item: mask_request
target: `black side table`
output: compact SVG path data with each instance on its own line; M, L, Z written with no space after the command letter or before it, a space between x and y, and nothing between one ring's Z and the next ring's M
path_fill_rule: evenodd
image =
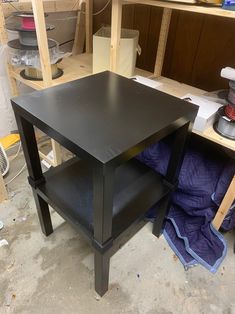
M32 187L42 231L47 236L53 232L48 204L52 206L60 215L80 230L95 251L95 289L101 297L108 289L110 257L135 233L144 225L143 217L147 210L156 203L161 201L161 207L158 221L154 226L153 233L159 236L168 207L171 192L176 186L178 173L181 165L186 140L197 113L197 107L191 104L109 72L105 72L89 77L12 99L12 104L15 112L29 174L29 182ZM57 167L50 169L47 173L42 173L34 131L34 125L77 156ZM175 137L166 177L162 177L148 167L133 158L147 147L172 133Z

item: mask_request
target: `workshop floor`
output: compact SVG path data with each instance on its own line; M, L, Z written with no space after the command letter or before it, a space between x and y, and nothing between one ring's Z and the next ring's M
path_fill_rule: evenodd
M0 239L8 240L8 245L0 247L0 313L61 314L125 313L132 314L187 314L209 313L224 314L235 313L235 256L232 249L234 238L234 232L225 235L228 242L228 253L225 260L217 274L213 275L199 266L186 271L168 246L163 237L157 239L151 233L151 224L147 225L138 233L117 253L111 258L110 281L110 288L106 295L101 299L96 295L93 288L94 284L93 255L91 250L84 240L66 223L53 211L52 218L55 229L54 233L47 238L43 236L40 230L31 191L27 183L25 172L9 185L10 200L0 204L0 218L4 223L4 227L0 232ZM24 163L22 155L12 163L10 177L20 169Z

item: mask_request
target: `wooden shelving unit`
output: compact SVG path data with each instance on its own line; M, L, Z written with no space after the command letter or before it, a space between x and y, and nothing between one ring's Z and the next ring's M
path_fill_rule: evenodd
M134 4L142 4L159 7L177 10L185 11L204 14L212 15L231 18L235 18L235 11L225 10L218 6L218 7L213 6L209 5L205 5L201 4L202 5L190 4L183 3L177 2L163 1L153 0L126 0L122 3L126 4L129 3L129 4L133 3Z
M7 43L7 36L5 26L5 17L9 16L15 9L20 10L33 10L35 20L40 56L43 80L38 82L31 80L25 80L19 74L22 68L16 67L10 67L9 71L10 79L18 80L31 87L37 89L44 88L70 81L77 75L77 78L81 77L87 73L86 66L89 56L81 54L82 55L64 58L61 63L61 68L64 70L65 74L54 82L51 77L51 71L45 24L44 12L79 11L84 2L86 5L86 53L91 53L92 45L92 32L91 28L92 22L92 0L76 1L78 0L65 0L67 1L59 0L55 1L45 0L20 0L19 3L14 3L13 8L10 4L4 3L1 4L1 11L2 16L0 29L1 33L1 42L5 44ZM15 87L13 88L14 94L18 94Z
M158 89L177 97L181 97L185 94L189 93L198 94L202 94L206 92L196 88L165 78L161 76L164 59L167 40L171 18L172 10L179 10L212 15L228 18L235 18L235 12L225 10L219 7L214 7L202 5L196 5L172 2L155 0L112 0L112 17L111 50L111 62L110 67L112 71L116 72L117 70L120 42L121 25L122 19L122 6L125 4L141 4L160 7L163 7L163 13L160 32L156 59L154 72L148 76L164 84ZM214 142L235 152L235 141L227 139L217 134L211 127L202 132L194 132L198 135ZM223 202L218 210L218 214L213 221L214 226L218 229L220 226L228 210L229 206L224 206L222 207L223 203L228 205L232 203L235 198L235 191L231 192L229 189L225 196L225 201Z
M174 80L169 79L165 77L160 77L155 80L163 84L159 87L157 89L172 95L180 98L186 94L189 93L200 96L206 93L206 91L178 82ZM222 146L230 149L234 151L235 151L235 141L227 139L228 138L223 137L214 131L213 127L209 127L203 132L201 132L193 130L193 133L195 133L201 136Z
M40 55L41 67L43 79L42 81L27 80L21 77L20 73L22 68L7 64L10 86L11 86L12 96L17 96L19 93L17 83L19 81L37 90L57 85L77 79L92 73L91 64L92 38L92 12L93 0L53 0L20 0L16 3L0 3L0 42L7 46L8 38L4 19L11 15L11 13L17 10L24 11L33 11L35 21L38 44ZM63 59L59 66L64 70L64 75L58 79L52 81L52 77L46 30L44 12L54 12L77 11L78 13L75 45L78 44L78 37L81 36L80 23L79 24L81 10L85 10L85 26L86 38L86 53L69 57ZM52 148L54 157L53 161L49 160L44 154L40 152L40 156L54 166L60 164L62 160L61 159L60 146L52 139ZM6 191L2 175L0 178L0 202L6 198ZM75 48L73 52L79 50Z
M115 72L117 68L118 51L122 16L122 6L126 4L143 4L152 6L163 7L163 13L160 33L158 46L154 73L146 72L143 75L162 83L162 86L157 89L177 97L181 97L189 92L198 95L203 95L206 91L198 89L194 87L161 76L169 28L171 18L171 14L173 9L218 16L230 18L235 18L235 11L231 11L225 10L219 7L215 7L202 5L197 5L155 0L128 0L124 1L118 0L112 0L112 27L111 50L111 64L110 66L111 70ZM203 132L196 132L198 135L208 139L220 145L235 151L235 141L227 139L221 136L214 131L213 128L209 128Z

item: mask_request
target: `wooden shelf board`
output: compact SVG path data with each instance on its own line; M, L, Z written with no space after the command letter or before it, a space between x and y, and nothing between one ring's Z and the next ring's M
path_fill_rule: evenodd
M92 55L90 54L80 54L82 55L73 56L65 58L62 61L59 65L59 68L63 69L64 73L64 75L57 79L53 80L53 86L54 86L75 80L86 76L91 74L92 72ZM43 89L44 87L43 81L39 81L27 80L21 77L20 73L22 69L21 67L17 67L19 68L14 68L14 71L11 71L11 74L14 78L28 86L29 86L37 90Z
M213 127L209 127L211 128L207 128L204 132L192 131L196 134L216 143L233 151L235 151L235 141L233 140L228 139L224 137L223 137L214 131Z
M201 5L197 5L181 3L171 2L167 1L149 0L127 0L124 2L129 3L138 4L142 4L160 7L178 10L193 12L197 13L213 15L218 16L231 18L235 18L235 11L225 10L220 7L209 6Z
M61 0L43 0L43 4L45 12L49 13L50 12L58 12L73 11L77 11L79 8L79 2L76 0L65 0L67 1ZM11 13L15 11L15 7L17 10L24 11L31 11L32 9L32 5L30 0L19 0L19 2L13 2L12 5L8 3L3 3L1 4L3 9L4 15L6 17L8 17Z
M200 96L200 95L204 95L205 91L185 84L163 77L159 77L161 78L155 79L155 80L163 84L163 85L157 88L159 90L172 95L173 96L180 98L186 94L189 93ZM193 130L193 133L198 134L198 135L203 137L216 143L232 150L235 151L235 141L227 139L218 134L214 131L213 127L211 127L202 132L201 132Z
M157 78L151 78L158 82L163 84L157 88L158 90L169 94L178 98L182 98L185 94L190 93L199 96L205 94L206 91L194 87L165 77L161 77ZM201 132L193 130L193 133L203 137L220 145L235 151L235 141L223 137L214 131L213 127L210 127L203 132ZM136 74L150 78L154 75L152 73L138 69L136 69Z

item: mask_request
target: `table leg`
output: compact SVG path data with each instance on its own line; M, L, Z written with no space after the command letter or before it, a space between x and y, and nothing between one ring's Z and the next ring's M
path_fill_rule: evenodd
M178 177L181 167L183 161L186 144L187 141L191 132L191 123L189 122L183 126L176 131L174 135L174 141L172 147L171 154L165 178L166 184L169 184L172 188L176 187L177 183ZM158 237L160 236L164 227L165 218L169 212L171 196L172 192L162 199L158 205L157 210L157 218L154 224L153 229L153 234Z
M33 192L37 209L42 231L45 235L49 235L53 232L48 204L37 194L36 190L37 186L45 180L42 172L40 160L37 145L34 129L33 125L25 119L15 112L16 119L19 131L21 138L22 146L28 170L29 176L29 182L33 188Z
M97 293L101 296L102 296L106 293L107 289L108 291L109 279L110 258L107 253L105 254L99 253L101 252L96 251L95 254L95 289Z
M104 175L102 167L94 170L94 188L93 192L94 202L94 237L95 259L95 289L97 293L101 296L108 290L109 276L109 271L110 257L108 254L108 250L112 244L112 221L113 197L114 171L107 168Z
M164 229L164 224L165 218L167 215L169 211L170 205L171 195L168 194L168 195L163 198L157 205L157 217L155 223L154 221L153 229L152 233L157 237L160 237L161 234L163 229Z
M53 234L53 229L51 219L49 208L48 204L40 197L34 189L33 190L34 198L36 205L38 215L41 228L42 231L45 236L49 236L52 232Z
M18 114L18 112L15 112L16 120L18 127L19 133L21 138L22 146L26 162L29 175L31 179L35 182L36 182L42 179L43 177L40 161L37 145L34 129L33 125L25 119Z

